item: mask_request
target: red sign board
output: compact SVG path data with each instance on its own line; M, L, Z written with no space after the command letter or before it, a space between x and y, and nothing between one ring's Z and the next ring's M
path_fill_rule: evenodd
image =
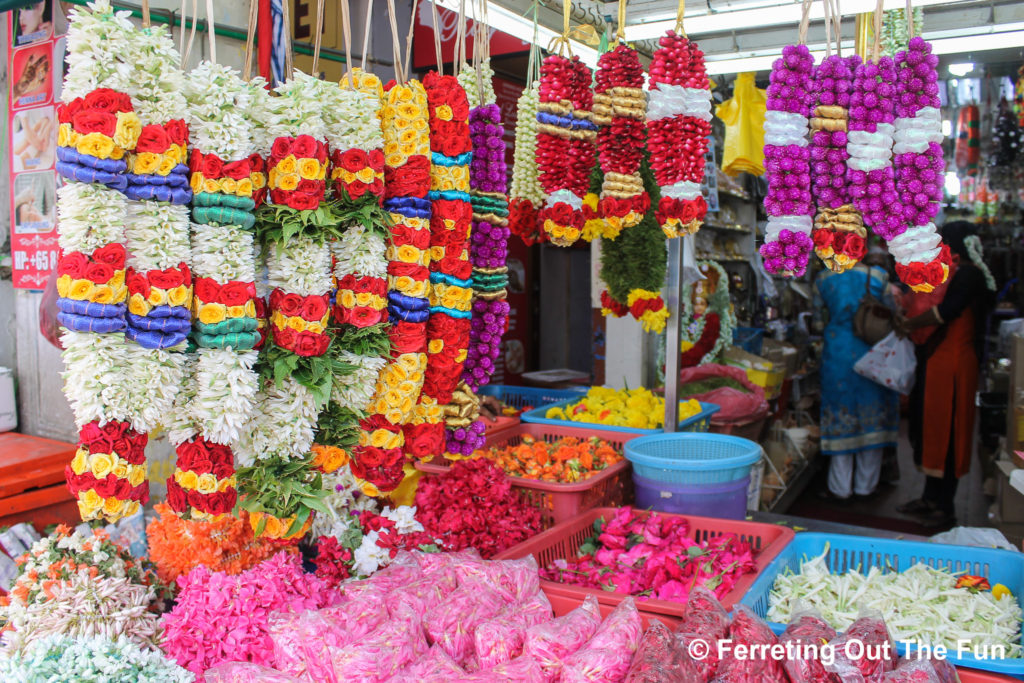
M437 60L435 48L432 12L429 2L424 1L418 4L413 46L413 67L419 69L434 68ZM441 37L442 58L445 63L454 61L457 29L458 25L458 13L441 7L437 7L438 27ZM528 52L531 47L528 43L506 33L490 29L490 52L491 56ZM485 27L478 26L474 21L466 19L466 55L472 56L475 36L478 30Z

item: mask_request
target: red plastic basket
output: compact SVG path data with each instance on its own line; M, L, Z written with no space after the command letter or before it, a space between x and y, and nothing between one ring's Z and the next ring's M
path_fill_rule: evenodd
M756 571L739 579L733 589L720 601L727 609L739 601L758 576L794 537L794 530L778 525L664 513L657 513L665 517L682 517L690 523L689 538L700 542L727 533L733 533L751 544L756 553L755 557ZM517 559L533 554L540 567L548 567L554 560L574 558L582 543L593 534L593 524L600 517L609 517L615 514L616 508L593 509L517 545L496 556L495 559ZM627 595L555 582L542 579L541 583L546 593L574 599L579 603L588 595L594 595L602 605L613 607L620 603ZM643 613L681 618L685 605L681 603L652 599L637 601L637 607ZM642 510L635 510L638 515L645 516L652 513Z
M513 417L507 416L498 416L494 422L483 417L481 421L485 426L485 435L495 434L514 427L520 424L520 418L517 416Z
M957 673L961 683L1006 683L1019 680L1015 678L1007 675L970 669L961 668L957 667Z
M624 460L583 481L569 484L554 483L515 477L509 477L510 482L534 505L542 510L542 525L547 529L571 519L592 508L622 505L632 491L629 462ZM621 452L625 443L642 435L602 430L596 431L581 427L565 427L540 424L521 423L506 430L486 434L485 449L520 445L525 435L551 443L566 437L588 438L597 436ZM448 471L451 462L446 460L429 462L416 462L417 469L429 474L442 474Z

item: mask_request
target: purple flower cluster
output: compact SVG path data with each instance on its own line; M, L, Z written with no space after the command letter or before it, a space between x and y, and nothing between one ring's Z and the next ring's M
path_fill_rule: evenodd
M915 226L925 226L937 215L942 198L945 166L941 144L930 142L926 153L904 153L895 156L896 180L902 200L901 213L906 225Z
M472 189L493 193L505 193L507 184L507 172L505 159L506 149L503 139L503 129L501 125L500 109L496 103L473 108L470 113L469 121L473 152L473 156L470 166L470 185Z
M866 62L859 64L854 71L854 80L849 102L849 130L875 132L879 123L892 123L894 119L894 97L897 91L897 76L894 61L889 57L881 57L878 63Z
M899 196L895 188L894 171L892 165L866 172L854 170L849 170L848 177L855 207L860 212L865 223L879 236L888 241L906 231L907 223L901 219Z
M470 245L470 257L474 266L480 268L500 268L506 265L508 239L511 233L507 226L496 225L483 221L473 221Z
M767 109L775 111L783 111L810 117L811 101L808 87L814 65L814 59L805 45L792 45L784 48L782 56L774 62L767 91Z
M938 57L931 52L931 45L918 36L909 41L907 50L901 52L896 55L900 93L896 111L898 117L912 118L920 109L926 107L940 108L939 90L937 84L938 76L937 71Z
M473 304L473 313L470 336L471 340L463 372L462 379L475 391L481 386L487 384L495 370L495 364L501 352L501 339L507 325L510 307L506 300L496 300L476 299Z
M486 441L485 432L486 427L483 422L478 420L472 423L467 427L446 430L446 451L456 455L469 456L475 451L483 447Z
M765 145L765 167L770 179L769 192L765 198L764 205L768 215L775 216L809 215L812 210L812 198L810 188L811 179L809 170L810 148L793 144L784 146Z
M812 135L810 149L810 166L813 195L819 208L837 208L850 202L850 196L846 178L846 163L849 156L846 149L847 136L845 131L816 130ZM848 108L850 103L850 91L853 85L853 73L848 60L835 54L824 59L815 72L814 89L818 106L836 106Z
M789 273L798 277L805 273L810 255L814 248L813 242L810 236L802 232L784 229L779 232L777 240L765 243L759 248L764 261L765 268L771 273Z

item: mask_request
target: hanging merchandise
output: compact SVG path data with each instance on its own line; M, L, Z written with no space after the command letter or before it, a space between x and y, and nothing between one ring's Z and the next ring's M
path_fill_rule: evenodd
M604 177L597 209L600 220L596 223L604 228L601 237L613 241L622 230L637 225L650 206L650 200L644 189L639 170L645 144L645 121L646 102L643 90L644 75L637 51L620 42L615 47L600 56L596 73L593 100L593 122L599 127L596 140L600 167ZM622 39L625 0L619 2L620 11L619 40ZM585 230L583 237L590 240L598 236Z
M784 48L780 59L775 60L767 93L767 110L765 122L765 162L768 184L764 205L768 218L764 244L759 248L768 272L790 277L804 275L813 245L811 237L813 212L807 135L812 102L812 74L815 62L804 42L811 3L805 2L799 44Z
M936 69L939 60L931 51L931 45L919 37L911 37L907 50L897 54L895 59L900 87L900 97L897 104L893 150L897 192L903 220L908 227L905 232L887 241L896 262L895 269L901 280L915 291L929 292L948 278L951 256L948 246L943 244L932 221L938 212L943 193L945 164L943 160L941 118Z
M677 237L683 234L693 234L698 231L707 213L707 204L702 193L711 125L711 93L702 52L694 41L689 40L682 32L681 7L676 29L659 38L659 47L654 53L650 69L650 85L647 118L648 149L650 153L650 162L662 195L657 210L657 219L667 237Z
M1014 84L1014 109L1018 119L1018 125L1024 129L1024 66L1020 66L1017 72L1017 78Z
M992 151L988 171L990 182L993 188L1012 190L1014 186L1014 163L1019 157L1021 141L1021 133L1017 118L1012 110L1012 106L1006 99L1000 101L992 136Z
M835 55L827 55L815 71L812 86L817 98L811 121L810 158L812 193L817 209L812 237L816 254L832 272L843 272L855 266L866 253L866 232L860 212L853 205L847 173L849 154L847 148L852 90L855 69L863 63L856 55L844 59L839 53L840 38L836 21ZM831 6L826 0L826 27L832 25Z
M876 29L876 35L880 35L884 46L884 54L891 57L900 51L906 49L909 40L912 35L920 35L923 29L924 14L922 8L915 8L910 11L913 23L913 33L910 32L910 27L907 20L908 12L903 9L897 9L885 11L884 16L884 24L880 32Z
M702 278L691 285L687 296L683 296L684 320L688 321L681 330L682 348L680 367L684 368L716 362L719 356L732 342L734 330L737 324L729 296L729 277L721 265L713 261L700 261L697 266Z
M958 170L972 176L977 175L980 158L980 135L979 120L980 116L978 106L973 104L961 107L958 116L956 131L956 139L954 151L954 160Z
M539 180L539 169L537 161L537 117L540 95L540 85L538 69L539 59L539 49L535 40L531 46L527 72L527 83L517 103L513 163L508 219L510 232L516 235L528 245L545 241L548 237L538 222L538 211L547 196ZM534 12L538 9L535 3Z
M717 106L715 113L725 124L724 150L721 168L727 175L732 176L745 172L758 176L764 174L764 147L766 104L766 92L756 87L753 73L742 73L737 75L734 85L733 97Z

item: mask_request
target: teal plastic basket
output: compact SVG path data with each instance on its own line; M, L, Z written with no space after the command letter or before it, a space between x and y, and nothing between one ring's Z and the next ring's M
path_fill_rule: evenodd
M1024 598L1024 554L1008 550L825 533L804 532L797 535L759 576L741 600L759 616L765 619L770 605L770 595L777 577L787 570L798 572L802 561L812 559L828 550L825 560L831 572L844 572L855 569L863 573L876 566L885 571L901 572L918 563L956 573L985 576L992 586L1000 582L1009 588L1018 602ZM969 667L1024 678L1024 659L978 658L969 653L961 655L952 647L946 658L957 667ZM779 635L785 630L786 624L769 622L769 626ZM900 655L906 654L906 647L897 642L897 649Z
M654 435L663 433L661 429L643 429L604 424L545 418L547 411L555 407L566 408L569 404L577 402L584 398L583 394L544 406L541 406L522 413L520 417L522 422L567 427L578 427L596 430L632 433L644 435ZM710 430L711 417L721 409L719 405L700 402L701 412L680 421L677 430L687 432L706 432Z
M634 474L643 478L665 483L694 485L727 483L748 477L752 467L761 457L761 447L755 442L735 436L716 434L670 433L642 437L626 443L624 451L626 458L632 463Z

